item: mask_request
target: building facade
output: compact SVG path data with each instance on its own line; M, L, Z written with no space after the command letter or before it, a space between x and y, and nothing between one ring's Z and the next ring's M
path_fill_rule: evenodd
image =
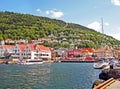
M114 56L114 50L107 45L104 46L104 47L97 49L94 50L94 55L95 55L99 58L113 58Z
M7 50L7 54L8 53L12 56L10 57L14 60L20 60L18 59L22 60L25 59L23 60L28 59L46 59L44 60L49 59L51 59L51 51L49 47L46 47L42 45L32 44L17 44L13 46L11 53L10 54L9 52L8 49L10 49L11 45L7 45L7 48L5 48L5 45L1 45L0 48L0 55L4 55Z
M4 57L9 55L9 54L13 52L14 46L12 45L0 45L0 57Z

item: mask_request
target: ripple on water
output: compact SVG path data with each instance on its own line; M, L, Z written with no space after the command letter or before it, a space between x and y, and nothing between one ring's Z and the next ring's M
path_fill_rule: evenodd
M27 65L0 65L0 89L2 88L7 89L7 88L12 89L91 89L92 84L93 82L97 77L100 71L98 70L94 70L92 66L92 64L86 63L55 63L51 64L35 65L25 66Z

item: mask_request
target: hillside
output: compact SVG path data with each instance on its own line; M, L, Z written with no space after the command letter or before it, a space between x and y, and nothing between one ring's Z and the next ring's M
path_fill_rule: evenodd
M73 43L79 47L93 47L95 48L100 47L101 43L106 44L113 46L114 45L118 45L119 41L110 36L105 35L95 31L92 29L88 29L88 28L78 24L71 23L67 23L63 21L54 19L46 18L48 17L43 17L35 16L27 14L23 14L11 12L7 12L8 11L4 12L0 12L0 40L5 40L9 38L10 39L23 39L32 40L36 40L40 38L42 38L51 37L49 38L53 41L51 43L46 41L46 42L41 43L47 46L56 47L54 48L65 47L69 47L71 43Z

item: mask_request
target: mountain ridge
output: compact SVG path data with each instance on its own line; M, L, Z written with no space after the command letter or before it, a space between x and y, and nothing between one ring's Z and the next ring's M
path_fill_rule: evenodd
M101 43L108 44L114 46L112 45L116 45L120 42L119 41L112 37L101 33L94 30L86 27L79 24L66 22L61 20L53 19L46 17L30 15L31 14L23 14L6 11L4 12L0 12L0 40L4 40L9 38L12 39L21 39L36 40L40 38L42 38L50 36L52 34L54 37L50 39L54 42L53 43L45 42L43 44L48 46L52 46L59 47L57 48L64 46L64 47L68 47L71 45L69 44L73 42L79 47L92 47L97 48L95 47L100 47ZM53 41L55 40L59 41L57 43ZM67 40L62 40L65 39Z

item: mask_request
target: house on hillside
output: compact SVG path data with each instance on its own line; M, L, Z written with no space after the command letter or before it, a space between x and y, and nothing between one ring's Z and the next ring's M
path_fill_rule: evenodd
M14 44L16 41L17 40L7 39L6 38L5 43L10 43Z
M38 39L38 43L42 43L46 41L50 43L52 42L51 38L49 37L43 37L45 38L40 38Z

